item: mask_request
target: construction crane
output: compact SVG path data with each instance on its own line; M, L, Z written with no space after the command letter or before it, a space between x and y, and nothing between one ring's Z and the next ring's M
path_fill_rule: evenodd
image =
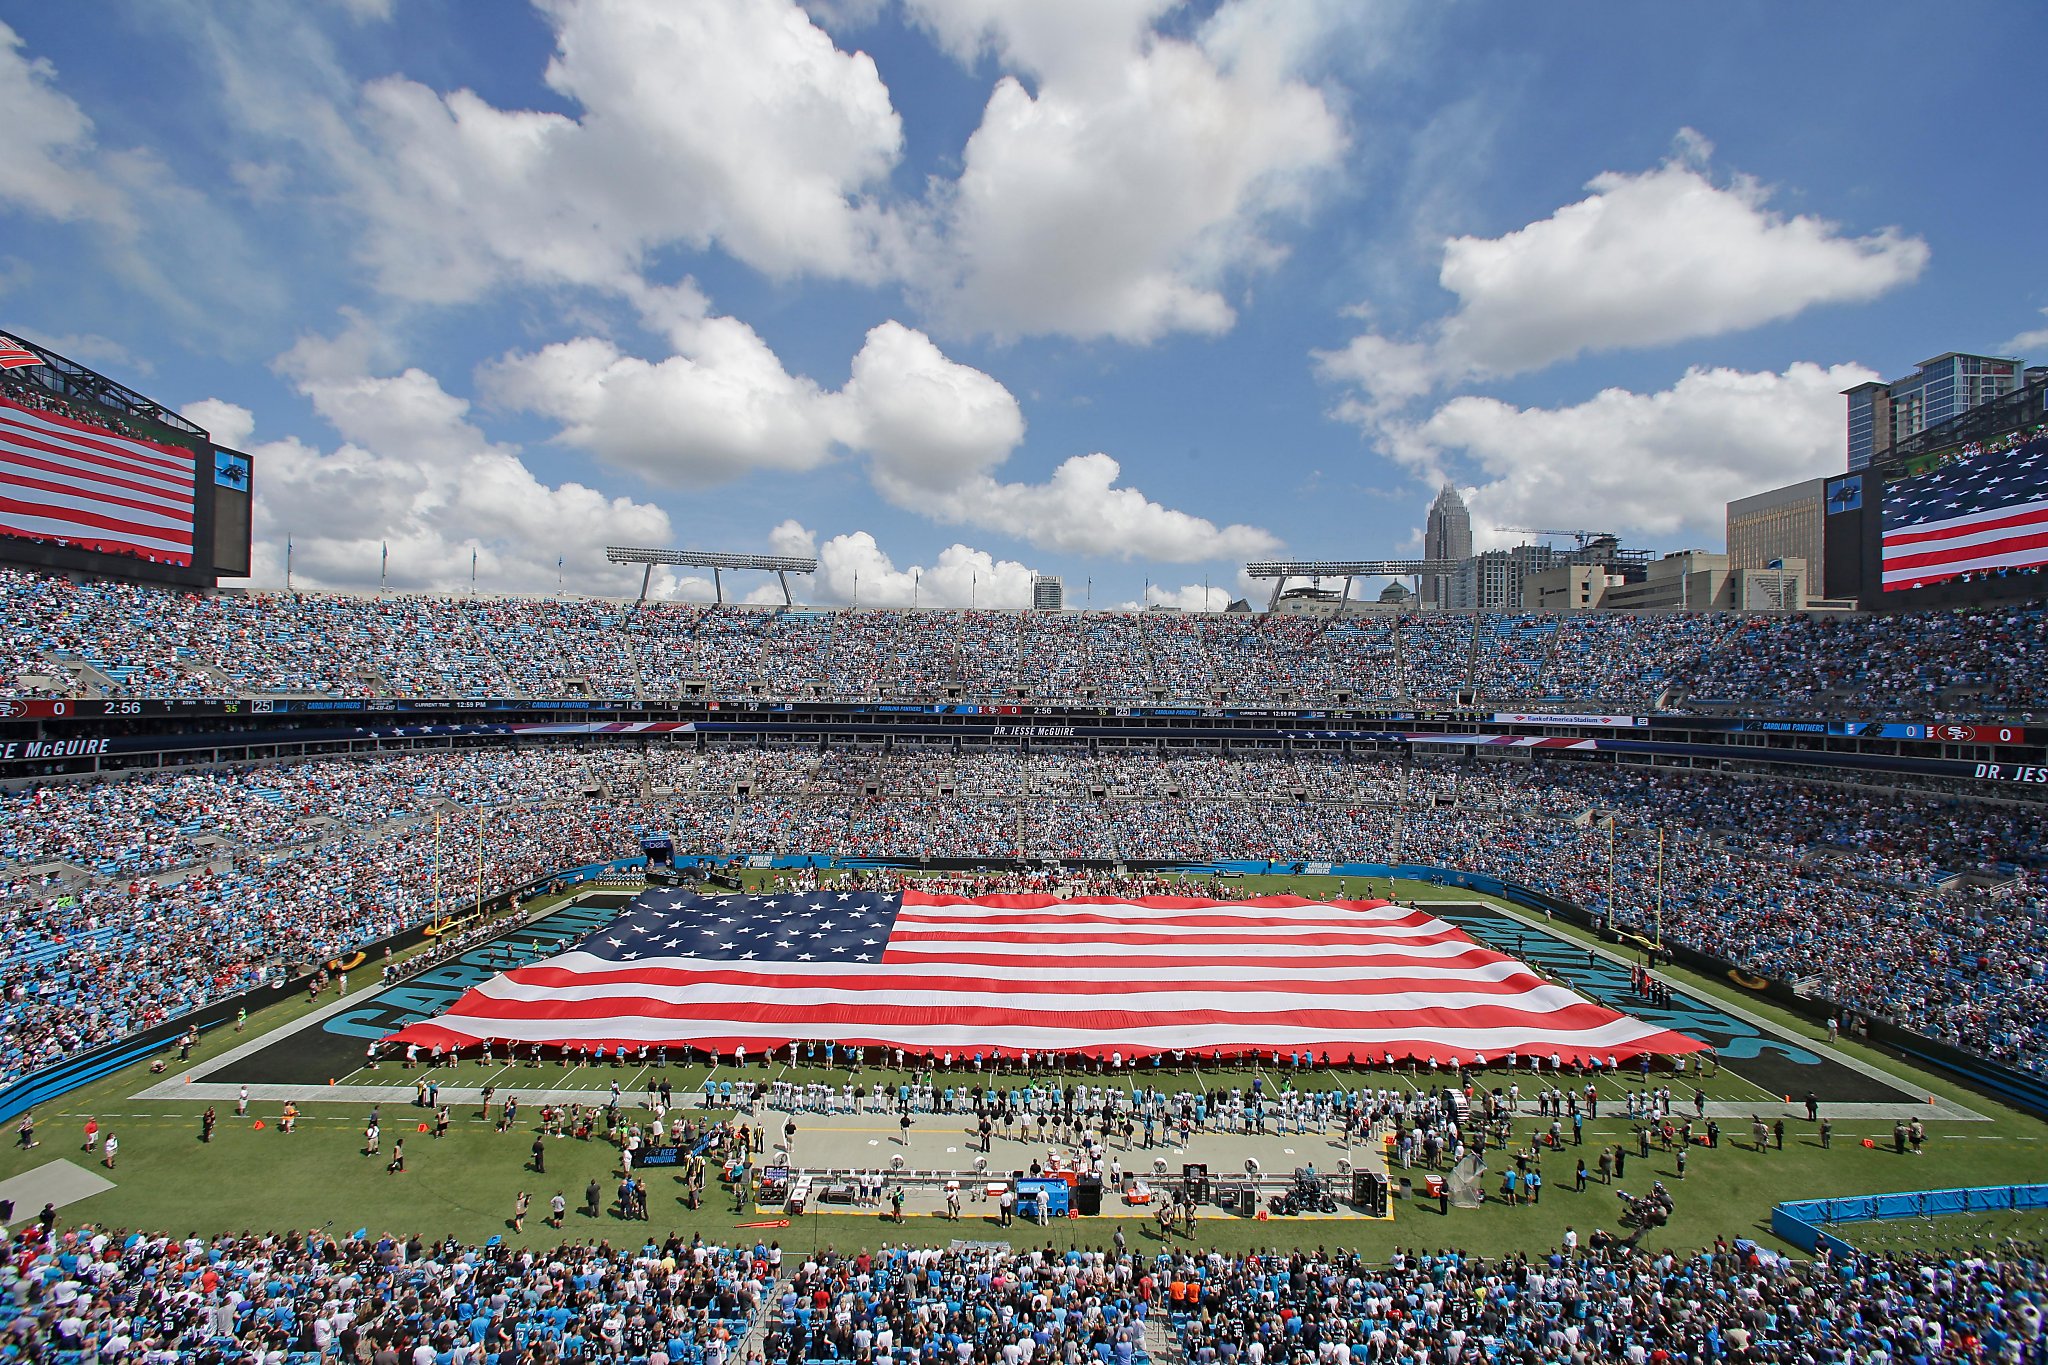
M1614 532L1587 530L1561 530L1494 526L1493 531L1547 537L1573 537L1581 550L1594 541L1607 540L1619 542L1620 536Z

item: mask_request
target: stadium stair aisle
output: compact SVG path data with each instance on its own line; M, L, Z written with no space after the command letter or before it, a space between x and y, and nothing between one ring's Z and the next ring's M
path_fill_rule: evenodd
M1166 1315L1162 1313L1149 1313L1144 1320L1143 1346L1146 1357L1156 1365L1185 1365L1185 1353L1179 1334L1173 1330Z

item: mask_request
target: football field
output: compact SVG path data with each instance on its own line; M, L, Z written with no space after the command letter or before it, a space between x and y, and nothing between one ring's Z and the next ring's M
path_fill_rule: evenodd
M498 1058L437 1069L365 1062L370 1039L436 1012L504 965L545 955L610 921L627 897L604 891L548 905L494 939L379 991L356 979L348 996L294 1001L206 1035L187 1063L132 1067L42 1109L36 1151L10 1150L0 1172L21 1213L65 1192L64 1218L180 1232L327 1226L477 1238L510 1234L510 1206L523 1190L541 1206L558 1188L577 1209L592 1182L608 1194L599 1215L572 1214L567 1232L591 1238L625 1234L607 1198L622 1176L622 1152L602 1136L546 1138L541 1171L531 1167L541 1105L618 1103L628 1122L646 1119L666 1082L677 1114L695 1125L746 1120L777 1146L788 1123L797 1125L791 1164L818 1172L821 1183L861 1169L925 1173L900 1227L872 1209L812 1204L780 1237L853 1245L972 1236L1087 1245L1105 1243L1119 1214L1132 1240L1161 1237L1146 1208L1107 1199L1102 1217L999 1230L978 1194L976 1158L1003 1175L1046 1153L1040 1134L997 1135L983 1155L970 1116L919 1113L906 1133L891 1108L736 1114L726 1101L703 1102L705 1083L737 1079L896 1088L907 1075L751 1061L745 1071L631 1059L602 1067ZM1661 1180L1675 1192L1676 1214L1655 1243L1681 1248L1744 1235L1768 1241L1769 1206L1781 1198L2002 1182L2042 1167L2048 1126L1825 1031L1736 989L1682 972L1664 973L1673 997L1660 1011L1629 995L1628 962L1568 930L1462 893L1433 898L1432 911L1589 996L1712 1043L1721 1059L1704 1073L1653 1073L1648 1083L1672 1085L1679 1116L1720 1125L1721 1145L1689 1147L1682 1178L1674 1152L1644 1142L1625 1112L1645 1080L1628 1072L1599 1078L1600 1113L1554 1149L1540 1144L1554 1120L1534 1104L1547 1079L1495 1066L1471 1078L1483 1089L1522 1089L1509 1148L1533 1153L1546 1183L1541 1203L1440 1211L1435 1201L1396 1198L1390 1219L1235 1217L1209 1208L1195 1238L1228 1248L1340 1241L1372 1252L1420 1242L1488 1249L1548 1249L1565 1229L1618 1228L1619 1194ZM1110 1145L1124 1172L1173 1180L1186 1162L1206 1163L1219 1185L1255 1159L1270 1176L1313 1162L1320 1173L1376 1169L1382 1157L1305 1126L1297 1132L1195 1133L1186 1144ZM1295 1075L1251 1063L1138 1071L1141 1083L1226 1097L1231 1091L1346 1088L1434 1090L1452 1078L1425 1068L1317 1068ZM696 1208L678 1177L649 1171L651 1231L696 1231L713 1240L762 1235L741 1225L782 1222L783 1210L735 1202L714 1177ZM1576 1191L1576 1164L1614 1147L1628 1153L1621 1178ZM115 1170L81 1149L88 1116L121 1142ZM1929 1134L1921 1154L1890 1151L1897 1120L1920 1118ZM962 1222L943 1217L942 1180L963 1180ZM1783 1145L1749 1146L1752 1118L1784 1126ZM375 1111L385 1136L377 1157L362 1154L364 1126ZM1833 1129L1828 1149L1805 1114L1810 1092ZM435 1137L424 1088L451 1113L447 1136ZM960 1074L936 1083L1020 1085L1026 1078ZM1420 1191L1428 1172L1396 1166L1388 1174ZM406 1170L387 1171L392 1140L405 1140ZM515 1127L500 1132L504 1101L518 1096ZM537 1243L558 1235L530 1220L524 1238ZM287 1102L299 1113L290 1135L278 1123ZM210 1142L200 1140L208 1106L218 1119Z

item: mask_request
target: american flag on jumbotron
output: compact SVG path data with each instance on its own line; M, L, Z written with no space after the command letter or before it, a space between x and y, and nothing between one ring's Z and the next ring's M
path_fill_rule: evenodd
M12 338L0 334L0 371L10 370L30 366L41 365L45 363L39 355Z
M195 458L192 452L125 434L0 396L0 534L55 541L78 548L140 557L160 563L190 566L194 551Z
M2048 564L2048 436L2037 436L2011 450L1993 454L1975 454L1956 459L1929 473L1892 482L1883 497L1882 586L1887 591L1915 588L1976 571Z
M1087 1055L1309 1050L1341 1060L1504 1058L1505 1054L1618 1057L1695 1052L1704 1045L1590 1002L1426 913L1379 901L1314 902L1286 895L1233 903L1180 897L1054 899L1043 895L955 896L834 891L706 898L684 890L643 893L618 920L555 957L503 974L468 992L442 1016L400 1030L396 1041L448 1046L489 1040L568 1047L668 1044L728 1052L812 1039L941 1053L1048 1051Z

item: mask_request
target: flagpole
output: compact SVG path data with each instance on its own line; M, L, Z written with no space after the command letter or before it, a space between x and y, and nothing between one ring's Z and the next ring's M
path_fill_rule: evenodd
M288 532L287 538L286 573L286 589L288 594L292 592L293 566L293 545L291 536Z
M1658 830L1658 842L1656 880L1656 905L1657 945L1661 949L1662 943L1664 899L1664 878L1663 874L1665 829L1660 823Z
M470 591L472 597L476 596L477 584L478 549L473 546L472 553L472 569Z
M441 900L441 851L442 811L437 809L435 813L435 833L433 866L432 893L433 903L429 918L434 922L438 922Z
M1616 812L1608 811L1607 823L1609 836L1608 845L1608 898L1607 915L1609 931L1613 931L1615 923L1616 900L1615 843L1615 828Z
M480 804L477 810L475 880L473 890L473 899L477 915L482 916L482 893L484 858L484 827L483 808Z
M388 577L388 542L382 542L381 546L380 561L380 597L385 593Z

